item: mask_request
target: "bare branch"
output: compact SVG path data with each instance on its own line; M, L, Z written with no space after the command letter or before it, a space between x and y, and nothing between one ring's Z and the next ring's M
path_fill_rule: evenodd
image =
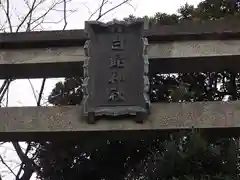
M5 79L0 89L0 93L1 95L8 81L8 79Z
M9 0L6 0L7 6L5 10L5 8L2 2L2 5L0 2L0 6L1 5L7 19L7 20L9 27L11 33L12 31L12 25L10 15L10 4Z
M29 179L30 179L30 178L34 172L35 171L39 171L39 167L35 164L33 159L28 158L27 153L29 152L26 150L25 154L22 150L18 142L12 142L13 146L15 149L18 156L22 162L23 163L25 164L24 169L24 173L22 177L21 178L22 180ZM31 149L29 146L27 149ZM27 145L30 146L30 144ZM18 170L21 171L21 169Z
M63 9L57 9L53 8L52 10L58 12L64 12L65 10ZM67 12L71 12L72 13L77 11L77 9L71 9L67 10L66 8L66 13Z
M84 6L85 7L88 9L88 13L91 14L92 14L92 13L89 7L84 3L82 3ZM89 17L89 19L90 19L90 18Z
M100 6L99 13L98 19L100 17L101 17L103 7L105 3L105 0L102 0L102 2ZM106 0L106 4L108 1Z
M0 160L7 168L13 175L15 175L16 178L16 175L13 171L4 160L0 154Z
M0 102L2 102L2 100L9 87L12 80L11 79L7 79L7 83L6 84L3 88L0 98Z
M57 24L63 21L64 20L65 21L65 18L67 21L67 18L72 14L68 14L67 16L66 14L66 18L64 16L62 19L61 19L57 21L45 21L45 17L42 18L41 21L34 26L33 26L31 30L36 30L36 28L44 24ZM66 26L65 28L62 30L65 30ZM40 28L43 29L43 27ZM65 22L64 24L65 27Z
M0 31L4 31L5 27L4 28L6 21L5 23L0 25Z
M18 172L16 176L16 179L19 178L20 175L23 169L24 165L24 161L22 161L21 165ZM26 157L31 148L30 144L29 143L25 152L25 155Z
M36 101L37 102L38 102L36 92L35 94L35 90L32 83L31 82L29 78L28 80L32 90L32 92Z
M67 25L67 16L66 7L67 5L66 0L64 0L64 13L63 11L64 15L64 25L63 29L64 31Z
M36 12L37 8L38 8L47 0L32 0L32 3L30 4L31 1L27 0L24 0L25 3L28 9L28 12L22 17L21 17L14 11L17 18L20 21L19 25L13 26L12 24L8 26L11 28L11 32L15 30L12 29L15 29L17 33L22 27L26 25L26 31L28 31L38 28L36 27L41 25L39 24L45 23L45 16L47 16L50 12L51 11L61 12L65 13L62 15L64 16L61 20L53 22L50 23L59 23L64 20L64 26L67 26L67 17L69 16L67 12L73 13L77 11L77 9L67 9L67 3L71 2L73 0L56 0L52 1L52 2L44 13L38 17L34 17L34 12ZM8 21L6 19L6 22L0 24L4 24L2 25L0 25L0 31L5 31L3 30L8 29L8 27L4 27L5 25ZM59 5L62 4L63 4L63 9L60 9L56 7ZM7 13L7 8L3 8L3 9L5 12L6 15ZM10 21L11 19L10 14L9 16L8 15ZM0 6L4 6L2 5L0 4ZM34 26L34 28L32 27L30 26ZM36 22L37 24L37 25L35 24ZM11 0L7 0L9 1Z
M29 16L38 6L42 4L45 0L40 0L42 1L38 1L40 2L38 3L34 6L32 6L31 10L30 8L27 14L25 16L21 22L18 26L16 30L17 33L19 30L25 22ZM34 2L37 0L34 0L33 4L36 4Z
M100 5L99 8L98 8L92 13L88 19L89 21L98 11L99 13L99 14L97 18L96 17L96 21L98 21L104 16L110 12L116 9L124 4L128 4L132 7L133 7L130 3L131 0L125 0L113 7L107 10L106 12L102 13L103 9L104 6L108 3L110 2L107 0L102 0ZM87 7L89 9L86 5L84 6ZM91 12L90 9L89 12Z
M38 27L39 26L41 26L41 23L42 25L45 19L45 17L43 17L39 23L37 23L33 28L32 26L32 31ZM32 22L32 24L33 24L33 23Z
M6 105L4 106L8 107L9 95L9 86L7 89L6 101Z
M7 8L6 13L7 19L9 24L10 32L12 32L12 26L9 12L10 6L10 4L9 0L7 0Z
M100 15L96 20L98 21L99 20L105 15L114 10L126 3L127 3L131 0L124 0L124 1L113 7L108 10Z
M26 31L30 31L31 29L31 25L32 15L33 11L30 10L33 9L35 7L36 1L37 0L34 0L32 4L32 6L29 10L30 14L29 15L29 20L27 24L27 28ZM28 6L29 8L29 5L26 1L26 3Z
M129 1L125 3L127 4L133 8L134 10L135 11L136 11L136 7L134 7Z
M97 10L95 10L95 12L91 14L88 20L90 20L99 10L100 12L100 8L101 10L105 4L109 2L107 1L102 0L104 1L103 2ZM100 17L97 18L100 19L102 17L98 18Z
M46 80L46 78L44 78L42 82L41 88L39 94L38 101L37 102L37 106L40 106L40 104L42 97L43 92Z
M36 19L33 21L32 20L32 24L38 21L46 16L52 9L58 5L63 3L63 2L67 0L61 0L63 1L59 1L57 2L52 4L48 10ZM70 0L68 1L66 2L68 2L72 1Z

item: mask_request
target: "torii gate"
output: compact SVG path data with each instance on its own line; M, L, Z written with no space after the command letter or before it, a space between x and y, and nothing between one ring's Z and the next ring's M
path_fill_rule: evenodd
M147 121L142 124L137 124L130 119L126 119L119 121L112 121L102 120L94 124L89 124L81 118L81 107L77 106L49 107L22 107L0 108L0 140L30 140L47 139L50 137L59 137L59 135L72 134L79 134L78 138L93 135L93 136L107 134L113 131L116 135L125 136L129 139L129 134L140 134L172 131L182 129L200 128L209 132L218 131L225 135L235 135L239 129L240 125L240 101L233 101L229 102L205 102L183 103L156 103L151 105L151 111ZM240 22L234 19L228 20L207 21L203 23L197 22L190 22L169 26L162 26L149 29L144 31L144 35L148 40L149 46L148 50L149 68L149 74L160 73L195 72L230 70L237 73L240 66ZM0 34L0 78L39 78L83 76L83 70L82 66L86 58L83 47L87 37L83 30L69 30L67 31L54 31L32 32Z

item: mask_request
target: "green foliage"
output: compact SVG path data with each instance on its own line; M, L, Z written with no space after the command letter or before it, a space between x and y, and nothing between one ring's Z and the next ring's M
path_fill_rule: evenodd
M182 179L180 180L211 179L228 178L234 179L234 177L229 176L229 172L227 170L229 165L227 163L237 158L232 156L229 152L224 158L221 151L224 151L224 145L217 142L213 143L202 138L200 134L196 132L187 135L183 137L181 136L173 138L166 140L159 144L161 146L155 147L154 151L146 158L142 165L138 170L143 174L140 175L147 179ZM142 173L142 169L145 169L144 173Z
M236 146L237 142L235 138L215 139L213 140L205 138L198 132L193 131L191 134L184 132L176 134L170 134L167 137L161 136L154 139L144 139L132 141L114 141L99 139L95 137L82 142L49 142L41 143L37 151L38 163L41 168L39 175L42 179L49 179L53 180L66 179L84 179L97 180L104 179L111 180L126 179L130 180L137 179L143 179L150 180L154 179L169 180L214 180L227 179L231 180L236 179L237 169L239 169ZM151 77L151 102L157 102L186 101L221 101L227 97L234 100L239 99L240 77L238 73L224 72L210 72L206 73L182 73L174 75L164 75L156 74ZM239 17L239 9L234 6L235 0L205 0L196 7L186 4L179 9L178 14L173 14L157 13L152 17L143 17L149 19L149 26L169 25L179 23L183 21L198 21L211 20L235 16ZM58 83L49 97L49 101L55 105L71 105L80 104L82 97L82 78L68 78L62 83ZM130 15L126 20L132 21L138 18Z
M52 91L48 98L48 100L51 104L58 105L79 105L81 101L83 96L82 85L83 79L81 78L66 78L64 82L58 82L55 87Z

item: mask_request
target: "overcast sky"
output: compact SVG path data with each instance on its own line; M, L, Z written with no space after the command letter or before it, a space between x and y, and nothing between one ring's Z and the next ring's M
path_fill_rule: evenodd
M197 5L201 0L132 0L133 7L126 5L119 8L115 11L109 14L103 18L103 21L108 21L114 18L121 19L130 15L131 14L140 17L147 15L150 16L154 15L156 12L175 13L180 6L186 3ZM68 17L68 24L67 29L84 29L84 21L88 19L90 15L90 11L94 12L95 8L99 7L100 0L74 0L68 5L68 9L76 10L77 11ZM10 86L9 95L9 106L36 106L36 101L33 95L29 80L18 80L13 82ZM6 148L0 148L0 152L2 155L5 154L4 159L6 159L8 163L11 161L15 161L9 166L14 167L19 160L12 150L11 146L8 145L6 152ZM46 98L53 88L58 79L52 79L46 81L46 87L44 93L44 95ZM48 24L43 26L45 30L62 29L62 24ZM41 84L41 79L31 80L34 89L38 92L40 88ZM21 8L17 10L22 12L20 1L14 0L16 8ZM14 176L9 175L5 177L4 176L3 180L14 180ZM53 13L47 18L52 19L57 19L58 15L55 13ZM8 170L2 167L0 163L0 172ZM104 8L107 9L114 5L111 4ZM115 3L120 2L120 0L114 0Z

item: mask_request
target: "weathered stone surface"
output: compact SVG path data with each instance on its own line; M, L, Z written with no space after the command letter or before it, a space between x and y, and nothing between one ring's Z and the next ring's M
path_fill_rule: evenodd
M149 71L150 75L156 72L164 73L187 72L220 71L226 69L239 72L240 63L239 59L240 53L239 51L240 47L240 40L229 40L215 41L203 40L201 41L186 41L158 43L150 43L148 47ZM0 78L5 78L9 77L18 78L30 78L53 77L60 77L83 76L83 67L82 69L83 61L86 59L83 46L78 46L74 47L65 47L45 48L33 49L11 50L6 50L0 49Z
M233 101L229 102L205 102L183 103L160 103L152 104L151 114L149 116L149 120L142 124L137 124L132 121L130 117L122 120L108 121L103 119L94 125L89 125L82 119L81 106L45 107L22 107L0 108L0 133L15 132L58 132L79 131L83 132L104 131L129 131L152 130L183 129L188 129L193 127L198 128L240 128L240 101Z
M200 40L196 41L181 41L169 42L149 43L148 48L148 58L151 59L172 58L195 57L227 56L240 55L239 48L240 50L240 40ZM73 47L60 47L44 48L9 50L0 50L0 64L31 64L35 63L39 64L46 63L53 63L76 62L81 62L85 60L84 47L82 46L77 46Z

